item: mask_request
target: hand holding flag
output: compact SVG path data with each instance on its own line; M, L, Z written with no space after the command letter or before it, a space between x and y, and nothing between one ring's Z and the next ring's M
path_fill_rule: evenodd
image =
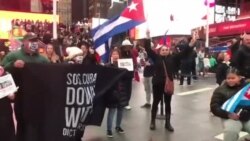
M249 84L246 86L238 92L232 97L225 102L222 106L222 109L226 111L231 113L235 113L236 109L240 106L250 106L250 84Z

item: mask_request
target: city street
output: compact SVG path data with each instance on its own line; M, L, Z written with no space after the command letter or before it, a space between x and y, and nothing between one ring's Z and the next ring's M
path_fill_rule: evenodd
M110 141L108 140L117 141L183 141L217 141L214 137L222 133L222 125L220 119L211 115L209 109L210 98L215 87L216 88L215 79L211 76L204 78L200 78L200 80L196 81L190 86L185 85L180 87L176 81L176 91L172 103L173 110L172 111L172 123L175 129L175 133L170 133L164 129L164 120L157 120L157 128L154 132L149 130L150 118L150 109L143 109L139 107L144 104L145 100L144 88L142 83L134 82L133 96L131 102L132 110L128 111L126 110L124 114L124 120L122 124L126 134L118 134L114 132L114 138L110 139L106 137L106 118L104 119L102 127L88 127L83 140L86 141Z

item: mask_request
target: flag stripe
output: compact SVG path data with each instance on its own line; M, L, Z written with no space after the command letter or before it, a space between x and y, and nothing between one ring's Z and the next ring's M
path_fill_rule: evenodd
M120 33L125 32L144 22L145 20L143 2L143 0L133 0L130 5L131 6L127 6L119 16L112 19L111 19L103 24L93 29L91 32L93 39L94 43L94 47L99 54L102 58L107 58L104 60L107 60L110 48L107 46L108 42L109 39L116 35Z
M105 48L105 44L103 44L101 45L96 48L96 52L101 56L105 54L106 52Z
M109 21L109 24L101 28L104 28L99 30L94 34L94 35L93 39L96 40L99 38L112 30L114 30L112 29L120 25L121 24L123 24L129 21L130 21L130 19L122 17L120 17L114 21Z
M227 109L225 110L230 111L230 109L233 109L231 108L236 107L234 106L239 104L236 104L240 101L240 97L242 94L242 90L240 90L237 95L233 96L232 100L231 98L227 106Z
M241 103L240 101L239 106L250 106L250 100L241 100Z
M119 25L115 27L109 32L105 34L99 38L95 40L95 47L97 47L106 42L108 39L117 34L120 33L127 31L127 29L133 28L134 27L140 24L140 22L136 22L136 21L131 20L127 22Z
M232 113L235 112L235 111L237 107L238 106L242 104L241 102L243 102L243 104L247 104L246 103L242 101L245 101L245 95L249 88L250 88L250 84L249 84L246 86L238 92L234 96L229 99L223 104L221 108L224 110Z

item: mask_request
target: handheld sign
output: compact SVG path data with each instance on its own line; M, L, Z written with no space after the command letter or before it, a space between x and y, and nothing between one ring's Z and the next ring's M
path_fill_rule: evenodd
M129 71L134 71L134 67L133 60L131 59L118 59L118 67L120 68L124 68L128 70Z
M1 76L0 79L0 99L1 99L16 92L18 88L17 88L15 83L11 74L6 74L8 75Z

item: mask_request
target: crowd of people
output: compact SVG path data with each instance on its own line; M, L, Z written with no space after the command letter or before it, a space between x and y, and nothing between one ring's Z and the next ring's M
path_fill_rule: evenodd
M171 123L171 102L174 91L174 79L179 79L181 87L184 83L185 77L187 78L187 84L191 85L192 79L197 80L199 74L204 76L207 72L212 71L216 73L216 82L220 85L214 92L211 102L211 112L218 117L222 118L225 130L224 141L236 141L243 125L247 131L250 129L250 111L245 107L243 114L229 113L221 109L222 104L234 95L249 82L245 80L250 77L250 35L245 34L238 38L236 42L229 47L230 53L221 53L217 55L205 53L205 48L196 48L197 36L185 38L172 49L164 45L157 49L152 41L149 30L147 33L147 39L139 41L137 45L133 45L129 39L125 39L120 46L111 47L109 62L103 64L100 57L93 48L93 44L89 32L89 26L85 20L72 26L59 26L58 40L53 40L51 33L52 27L50 23L46 22L13 20L13 26L19 26L26 30L27 34L23 37L21 49L17 51L8 53L1 53L1 64L5 70L14 76L17 69L22 69L26 63L67 63L87 65L103 65L110 67L118 68L118 59L132 59L134 64L134 71L128 71L126 75L108 92L113 95L117 95L121 98L115 99L107 99L108 116L107 121L107 137L113 137L113 119L117 110L115 130L120 133L125 133L122 124L123 112L124 108L131 109L129 102L130 102L132 91L132 82L140 65L143 69L143 82L145 89L145 103L141 108L151 108L151 117L150 130L156 130L156 115L158 111L158 106L163 96L165 104L165 128L170 132L174 132L174 128ZM0 133L0 139L11 141L21 141L29 137L21 136L23 132L30 132L31 128L23 122L22 115L19 110L22 106L22 99L18 94L9 96L0 100ZM17 120L17 129L16 136L13 122L11 101L15 103L14 109ZM42 50L40 50L39 42L43 42ZM151 94L153 99L151 107Z

